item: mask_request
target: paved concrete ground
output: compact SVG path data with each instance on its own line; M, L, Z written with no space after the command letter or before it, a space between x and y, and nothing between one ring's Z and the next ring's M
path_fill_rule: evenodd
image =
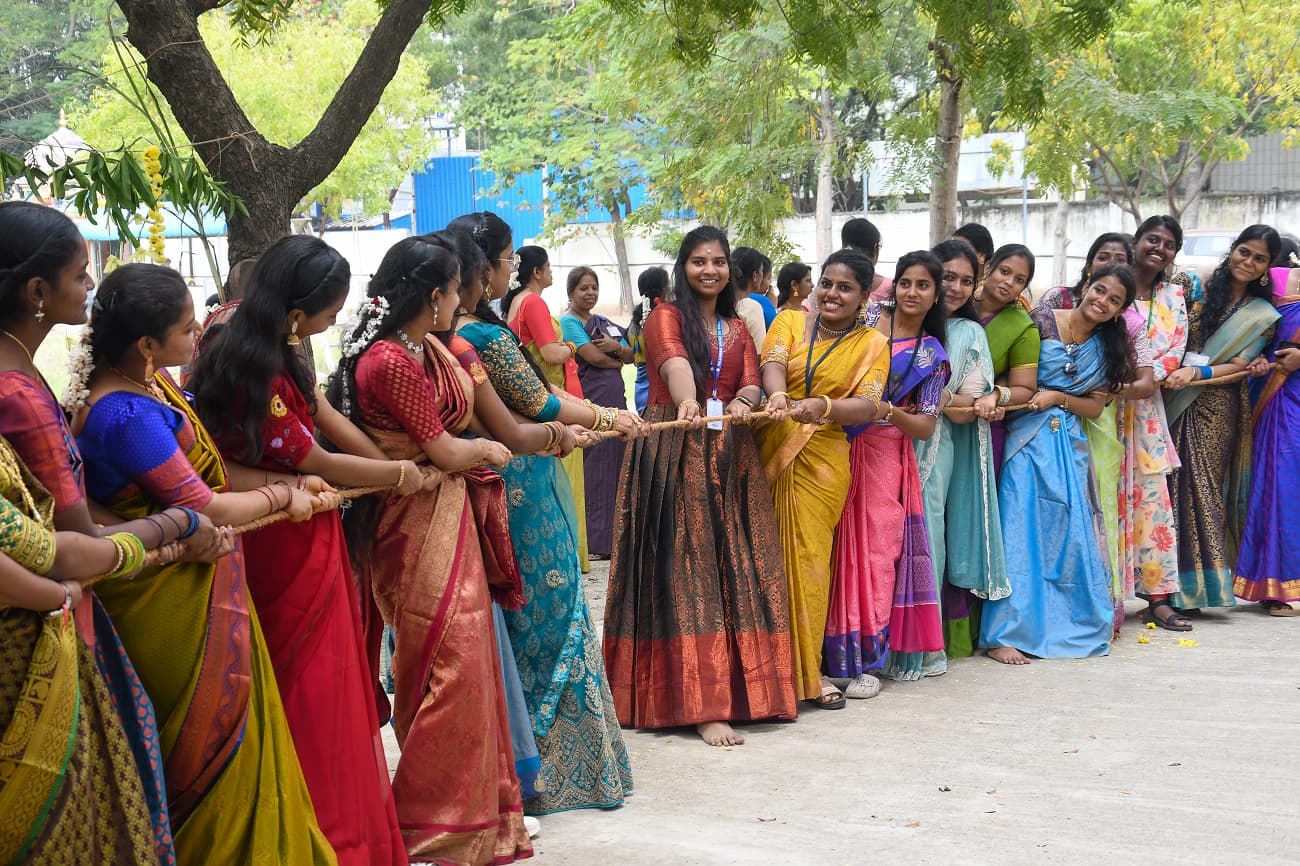
M861 863L1276 864L1300 862L1300 799L1296 755L1300 739L1300 619L1269 618L1252 605L1199 617L1190 636L1144 629L1132 616L1109 658L1084 661L1039 661L1022 668L1005 667L983 657L955 662L947 676L918 683L888 683L880 696L836 712L806 710L796 723L745 725L746 745L726 751L706 747L691 731L626 732L637 790L624 807L609 813L586 811L545 817L535 845L537 864L857 864ZM594 616L603 613L605 568L598 564L587 580Z

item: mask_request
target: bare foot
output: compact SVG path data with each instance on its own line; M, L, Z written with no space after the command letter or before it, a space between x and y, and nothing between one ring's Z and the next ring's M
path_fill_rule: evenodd
M744 737L738 733L725 721L715 721L697 724L697 731L705 742L712 746L719 747L739 745L745 742Z
M1022 653L1019 650L1012 647L999 647L988 650L988 656L998 662L1009 665L1025 665L1030 664L1030 660Z

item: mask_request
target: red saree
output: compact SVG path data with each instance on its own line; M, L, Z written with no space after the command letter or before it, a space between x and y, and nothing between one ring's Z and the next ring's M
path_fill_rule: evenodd
M412 857L471 866L506 863L531 856L514 762L491 607L493 597L504 607L517 608L523 604L521 581L509 535L504 485L497 472L484 468L444 476L435 490L382 500L373 537L384 541L365 557L367 579L385 621L393 625L397 637L392 663L396 686L393 723L402 752L393 783L403 836ZM473 408L473 385L452 354L435 340L426 340L423 367L397 345L383 340L369 348L357 362L357 402L368 433L391 458L427 461L420 445L446 432L456 435L468 424Z
M369 667L362 640L359 600L337 512L326 512L303 523L281 522L242 536L250 590L263 629L294 743L320 824L342 864L404 864L408 862L401 839L379 731ZM293 472L314 446L314 424L304 398L290 378L282 375L272 382L267 416L262 431L265 450L259 469ZM220 442L226 453L241 453L243 442Z

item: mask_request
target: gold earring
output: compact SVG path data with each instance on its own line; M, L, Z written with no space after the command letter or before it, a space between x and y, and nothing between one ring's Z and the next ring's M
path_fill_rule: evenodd
M435 303L434 310L433 326L435 329L438 323L440 314L439 309Z
M150 383L154 380L155 372L152 355L151 353L146 355L146 363L144 377L146 383Z
M38 308L34 315L34 317L38 323L43 321L46 315L43 310L44 304L43 298L38 300Z
M298 323L296 320L291 323L291 332L287 339L287 344L290 346L297 346L301 343L301 339L297 336L298 327Z
M490 280L485 282L484 293L485 298L490 301L493 299L493 292Z

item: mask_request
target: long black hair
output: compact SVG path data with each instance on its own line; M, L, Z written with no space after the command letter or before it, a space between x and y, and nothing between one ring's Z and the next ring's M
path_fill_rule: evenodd
M345 258L317 237L293 234L276 242L259 259L245 287L244 296L232 317L201 351L190 378L195 408L206 427L220 440L237 433L243 440L243 451L236 456L239 462L253 466L261 460L264 450L261 433L274 377L287 373L298 387L312 412L317 400L313 374L287 342L283 327L292 309L312 316L340 302L348 293L351 269Z
M456 252L460 266L461 298L475 290L485 275L487 264L486 257L469 232L448 229L443 231L427 233L417 237L428 242L436 242L435 239L441 239L449 243ZM463 311L463 306L457 309Z
M1280 236L1274 228L1265 224L1255 224L1245 228L1231 244L1228 253L1212 274L1205 286L1205 302L1201 318L1203 339L1207 341L1225 321L1232 296L1232 282L1229 265L1232 253L1240 245L1248 241L1262 240L1267 246L1270 263L1278 256L1281 245ZM1266 270L1261 280L1251 280L1246 287L1246 292L1253 297L1265 300L1273 305L1273 286L1271 274Z
M501 310L504 317L509 317L514 299L528 287L536 277L536 272L544 268L549 262L547 251L539 246L527 245L517 248L514 252L519 258L520 263L513 282L508 290L501 303Z
M106 276L99 287L91 307L90 326L90 346L93 368L100 369L116 365L131 346L145 336L164 343L169 331L180 322L190 293L183 277L172 268L146 263L129 263L119 267Z
M380 340L393 336L402 327L430 306L433 293L444 294L460 268L460 259L450 238L427 235L402 239L388 250L368 285L367 297L384 299L389 307L368 341L356 347L356 351L342 357L328 384L326 395L330 403L353 422L361 426L362 420L357 398L356 371L358 363L365 350ZM356 566L367 561L375 543L379 496L366 496L354 501L342 517L349 552ZM372 319L363 316L347 339L355 341L364 337Z
M652 309L654 302L662 299L669 287L669 275L666 269L659 267L651 267L642 272L638 277L638 292L644 300L634 307L631 318L629 330L636 328L635 333L639 333L649 309Z
M1279 250L1272 263L1272 267L1278 267L1290 269L1300 266L1292 260L1293 256L1300 258L1300 242L1290 236L1281 236Z
M1107 232L1098 236L1091 245L1086 255L1079 280L1070 290L1070 294L1076 306L1081 303L1083 290L1090 280L1090 271L1093 259L1104 245L1111 243L1119 243L1124 247L1127 259L1126 264L1133 266L1135 262L1135 255L1133 241L1129 236L1118 232Z
M921 336L930 335L946 346L946 317L942 276L943 271L942 262L931 250L918 250L904 254L897 262L894 280L894 288L891 292L891 297L896 297L897 282L910 267L922 266L931 277L935 290L936 301L925 314L921 326Z
M690 231L683 237L674 266L672 297L668 302L677 308L681 314L682 341L696 381L697 391L704 394L706 377L710 364L710 342L695 293L687 281L685 270L686 261L697 248L709 243L718 243L728 261L728 279L717 298L716 315L720 318L737 318L737 290L730 271L730 246L725 232L716 226L702 225Z
M971 268L973 281L979 282L982 267L974 248L968 243L962 240L951 239L939 243L931 251L943 266L956 259L965 259ZM978 322L979 317L974 304L974 290L959 308L947 314L947 319L962 318Z
M57 283L59 272L72 263L78 251L85 249L85 242L73 221L56 209L31 202L0 202L0 326L9 327L24 313L23 289L31 278L41 278L52 284Z
M1133 345L1126 320L1122 313L1135 301L1137 285L1135 272L1129 265L1113 264L1100 268L1090 276L1087 285L1091 285L1104 278L1114 276L1120 281L1125 290L1125 302L1118 315L1114 318L1095 326L1095 332L1101 336L1103 347L1103 358L1107 373L1108 390L1117 391L1125 383L1133 381L1136 376L1136 359Z
M802 262L789 262L782 267L777 278L778 288L777 305L782 306L787 303L794 292L792 285L800 282L811 273L812 267Z
M1170 215L1153 215L1142 222L1132 236L1132 243L1135 250L1144 236L1155 228L1163 228L1169 231L1175 240L1175 253L1182 249L1183 241L1183 231L1177 219ZM1163 273L1157 273L1151 286L1147 287L1153 291L1157 288L1164 278ZM1136 261L1131 259L1136 266Z

